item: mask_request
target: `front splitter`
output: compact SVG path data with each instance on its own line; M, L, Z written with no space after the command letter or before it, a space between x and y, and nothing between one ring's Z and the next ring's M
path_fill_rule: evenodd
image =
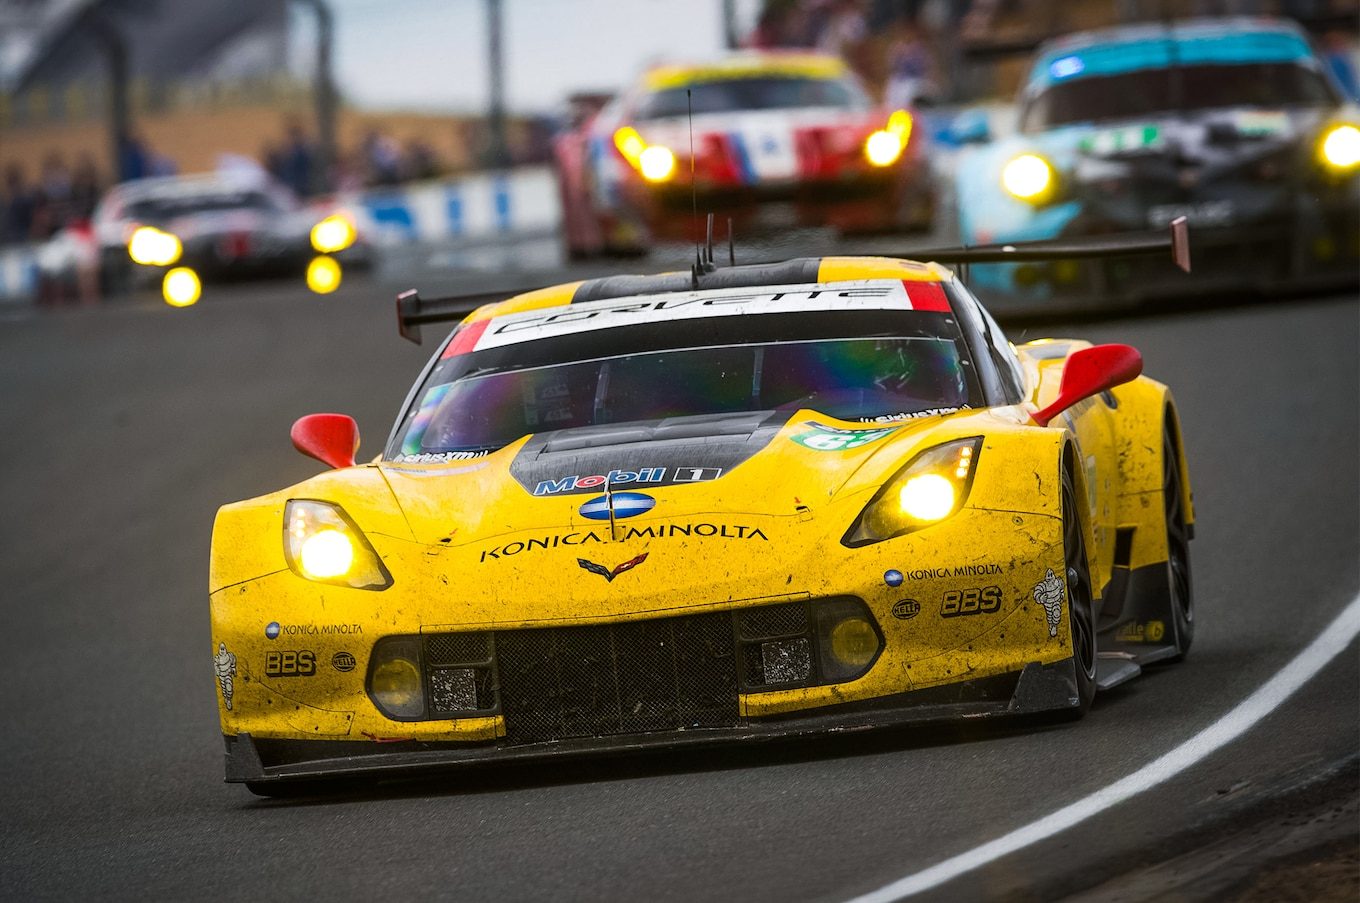
M578 738L511 746L500 741L470 742L273 740L257 739L246 733L226 737L226 781L266 785L373 774L412 775L464 765L624 754L653 750L757 742L788 738L835 735L897 726L1012 717L1076 709L1078 705L1076 674L1071 658L1048 666L1032 663L1019 672L814 710L746 721L736 727L666 731L650 733Z

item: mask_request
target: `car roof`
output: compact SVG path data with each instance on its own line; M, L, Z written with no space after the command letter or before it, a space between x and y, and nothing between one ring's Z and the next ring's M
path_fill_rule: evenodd
M642 80L645 90L656 91L681 87L699 82L740 78L754 78L779 75L811 78L832 79L843 77L849 70L843 60L835 56L817 53L790 51L766 51L733 54L716 61L704 63L668 64L657 66L647 71Z
M258 173L221 173L215 172L175 176L155 177L120 183L111 190L126 200L136 200L155 198L187 197L265 189L269 184L269 176Z
M823 257L796 259L773 264L761 264L721 268L708 276L698 290L743 287L771 287L794 284L819 283L869 279L889 279L907 282L934 283L949 282L955 278L951 270L936 263L878 257ZM586 301L693 290L691 272L673 272L651 275L616 276L560 284L517 295L502 301L481 306L468 315L463 322L470 323L527 311L558 307Z
M1074 33L1040 45L1025 91L1034 92L1055 83L1081 77L1110 75L1143 69L1165 68L1175 64L1220 64L1262 62L1297 62L1315 58L1303 30L1288 21L1256 17L1230 17L1179 20L1169 24L1147 23Z

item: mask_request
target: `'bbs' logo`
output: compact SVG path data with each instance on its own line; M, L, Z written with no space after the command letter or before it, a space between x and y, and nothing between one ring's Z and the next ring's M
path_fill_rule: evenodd
M980 614L993 613L999 610L1002 600L1002 590L995 585L982 588L972 588L961 590L949 590L945 592L940 612L941 616L945 618Z
M265 670L266 676L285 677L300 677L311 676L315 674L315 657L313 651L292 651L285 650L267 652Z

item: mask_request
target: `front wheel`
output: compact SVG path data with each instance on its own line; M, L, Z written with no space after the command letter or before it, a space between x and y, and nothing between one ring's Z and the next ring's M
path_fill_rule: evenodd
M1093 612L1092 593L1084 536L1071 475L1064 470L1062 481L1062 496L1064 551L1070 633L1078 703L1072 714L1080 718L1089 710L1096 692L1097 642Z

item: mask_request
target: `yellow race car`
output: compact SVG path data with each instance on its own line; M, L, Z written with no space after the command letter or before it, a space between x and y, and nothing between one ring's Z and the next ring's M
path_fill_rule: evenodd
M840 731L915 721L1048 712L1084 714L1097 690L1134 677L1146 663L1184 656L1194 635L1189 553L1194 513L1176 409L1168 387L1142 376L1137 350L1061 339L1014 346L958 277L941 265L890 258L829 257L717 268L709 256L686 273L611 277L547 288L476 307L452 332L420 375L380 455L357 465L358 427L345 415L313 414L294 424L294 445L334 468L276 493L221 507L213 531L210 578L212 646L228 778L264 795L294 792L322 777L480 761ZM422 300L412 291L397 300L402 334L418 339L420 324L461 317L465 299ZM1103 254L1170 246L1161 240L1085 247ZM936 257L962 263L989 258L976 249ZM1048 253L1051 249L1006 248L993 253Z

